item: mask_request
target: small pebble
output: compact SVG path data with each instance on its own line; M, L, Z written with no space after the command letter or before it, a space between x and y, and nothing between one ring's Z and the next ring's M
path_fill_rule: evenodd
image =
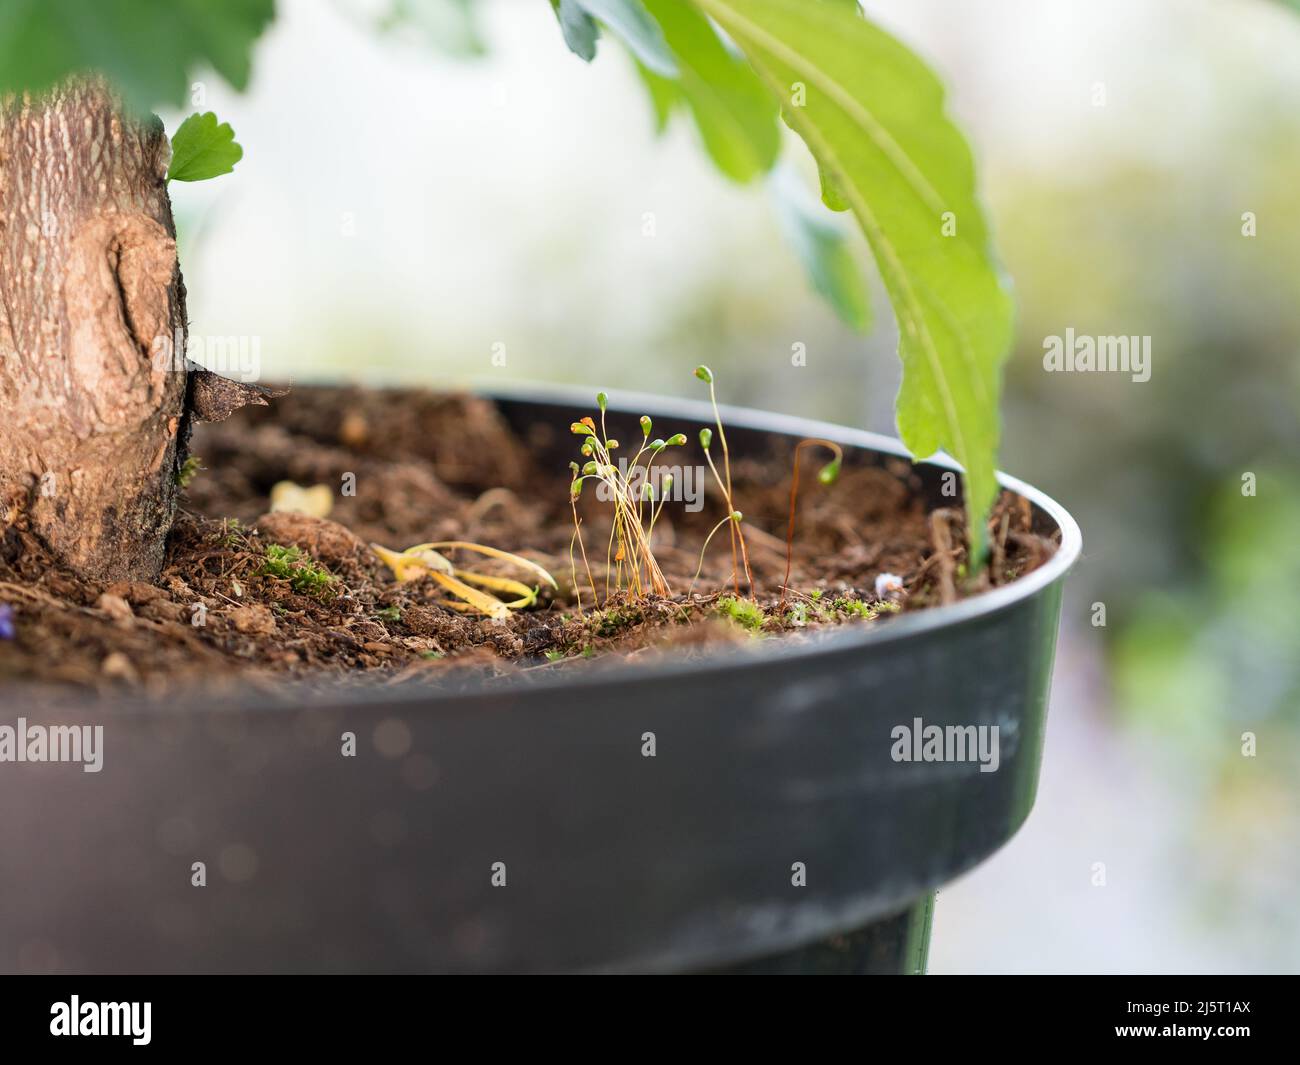
M902 578L898 575L886 572L878 575L875 582L875 595L877 599L885 599L903 591L904 587Z

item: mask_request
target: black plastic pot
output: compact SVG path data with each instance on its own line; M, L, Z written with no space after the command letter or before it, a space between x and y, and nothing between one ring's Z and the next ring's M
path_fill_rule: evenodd
M355 696L305 704L252 694L238 705L114 706L97 703L52 716L30 708L34 720L104 725L104 768L89 774L72 764L0 763L0 969L127 972L610 970L920 971L924 968L932 891L989 856L1015 833L1034 803L1064 576L1081 550L1078 528L1062 507L1026 485L1002 479L1031 502L1040 532L1061 534L1053 559L1013 584L969 600L808 641L768 640L683 665L631 665L539 680L527 676L470 693ZM769 448L773 435L830 437L848 448L846 463L880 463L903 452L895 442L864 432L744 411L726 412L733 453ZM992 773L973 762L895 762L893 730L918 718L928 726L1000 726L1000 763ZM590 397L534 392L498 400L515 426L566 425L590 407ZM623 409L687 431L709 420L699 404L634 397ZM574 446L568 435L540 445L563 470ZM943 465L917 467L938 503ZM29 709L9 691L2 725ZM206 862L206 887L191 886L193 862ZM340 755L344 732L356 733L357 756ZM656 754L643 757L644 734L653 732Z

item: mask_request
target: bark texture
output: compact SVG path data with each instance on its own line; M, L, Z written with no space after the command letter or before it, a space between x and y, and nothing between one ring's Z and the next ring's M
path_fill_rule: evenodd
M185 291L177 260L174 224L164 178L171 151L160 122L128 120L102 81L81 78L34 100L28 97L0 100L0 505L4 522L25 522L64 563L84 576L105 579L156 577L177 502L176 472L188 437Z

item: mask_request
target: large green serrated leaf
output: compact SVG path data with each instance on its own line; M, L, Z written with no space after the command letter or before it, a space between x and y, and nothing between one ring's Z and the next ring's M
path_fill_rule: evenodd
M973 161L967 142L945 114L943 87L922 61L892 36L839 5L793 0L695 0L741 48L781 102L789 124L803 138L863 227L898 319L904 376L897 402L897 424L904 443L920 458L945 448L964 466L973 558L983 558L985 516L996 496L995 463L999 434L1000 373L1013 333L1013 302L992 253L988 229L976 193Z
M243 155L242 147L234 141L234 131L228 123L220 123L213 112L189 115L172 137L172 158L166 179L190 182L205 180L231 172Z
M780 140L776 108L770 94L749 66L725 47L713 27L699 10L679 0L645 0L646 6L659 25L679 68L678 86L688 105L710 156L723 174L743 184L770 170L779 152Z
M273 0L87 0L7 0L0 4L0 95L21 91L40 92L72 74L97 71L109 77L130 107L141 112L160 105L183 106L190 92L190 74L201 66L211 66L236 89L244 90L249 80L251 46L274 16Z

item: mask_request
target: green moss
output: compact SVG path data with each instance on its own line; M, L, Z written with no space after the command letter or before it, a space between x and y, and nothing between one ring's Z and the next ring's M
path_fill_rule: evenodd
M265 548L265 558L260 571L262 575L289 581L293 589L300 594L320 597L331 591L334 578L324 567L303 553L299 548L272 544Z
M595 615L591 621L591 631L596 635L602 637L612 637L643 620L643 614L638 608L628 606L610 608Z
M841 597L834 600L832 605L839 613L865 620L870 620L877 616L877 611L874 607L859 599L847 597Z
M719 615L729 619L749 631L756 632L762 628L765 618L761 608L755 603L751 601L734 597L726 597L718 601L717 611Z
M202 468L199 457L191 455L185 461L175 475L175 483L182 488L186 488Z

